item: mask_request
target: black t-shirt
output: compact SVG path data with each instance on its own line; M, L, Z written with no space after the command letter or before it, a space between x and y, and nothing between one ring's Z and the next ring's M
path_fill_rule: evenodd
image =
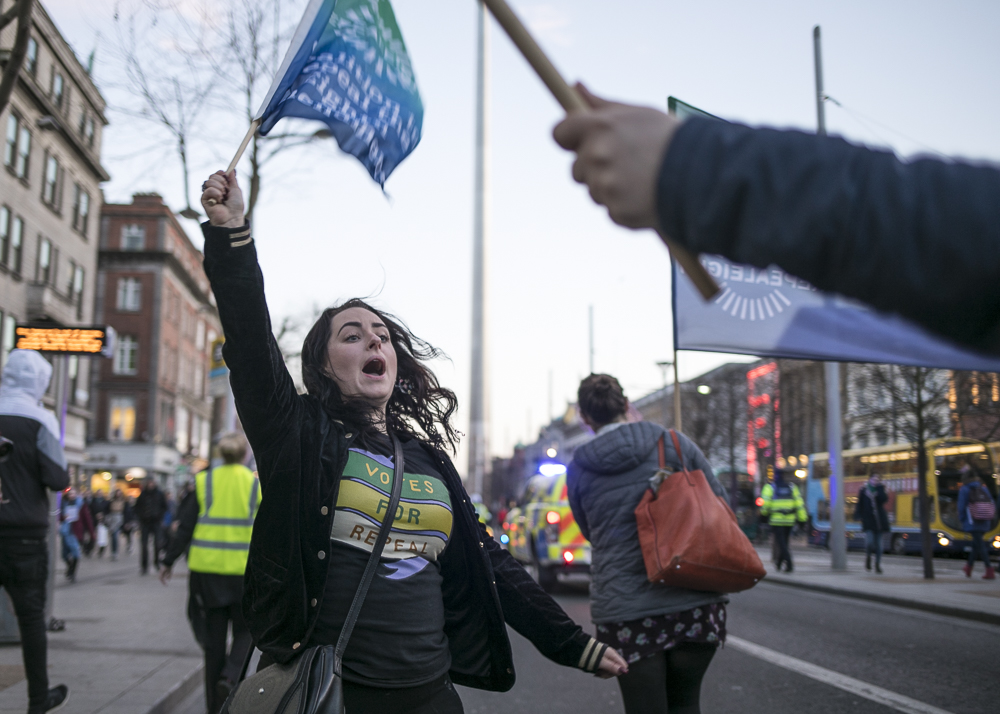
M343 658L344 680L375 687L394 688L418 686L434 680L450 670L451 660L444 628L444 612L439 558L451 537L453 518L451 499L440 473L415 439L404 442L404 479L394 524ZM330 570L318 620L310 640L310 646L336 643L376 539L391 495L393 464L388 440L367 445L370 451L358 446L351 448L340 486L331 535Z

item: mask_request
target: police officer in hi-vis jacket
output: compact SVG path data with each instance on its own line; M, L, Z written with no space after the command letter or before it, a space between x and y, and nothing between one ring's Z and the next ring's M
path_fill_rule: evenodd
M219 439L218 450L225 464L196 474L196 488L186 496L179 508L177 533L164 558L160 578L166 584L170 577L172 565L189 546L188 558L190 598L204 611L204 630L202 639L205 661L204 673L208 714L218 712L239 677L243 662L252 643L241 609L243 577L247 564L251 535L261 496L259 482L255 474L242 464L247 452L247 443L241 434L230 434ZM232 622L233 642L227 654L227 635Z
M762 516L766 516L773 533L778 553L776 563L777 571L781 571L783 562L786 564L786 572L793 572L793 563L788 544L792 527L797 523L806 523L807 517L804 502L796 485L785 482L785 475L783 469L774 469L772 481L764 485L761 492L762 504L760 512Z

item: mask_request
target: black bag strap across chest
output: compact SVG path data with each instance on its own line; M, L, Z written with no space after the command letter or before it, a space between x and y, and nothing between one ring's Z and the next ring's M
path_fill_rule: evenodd
M370 585L375 575L385 545L388 539L395 517L401 492L401 485L403 481L404 457L401 443L393 432L388 432L393 448L393 483L389 503L376 541L367 563L350 608L342 627L335 650L334 661L334 672L337 677L341 677L343 655L357 620Z

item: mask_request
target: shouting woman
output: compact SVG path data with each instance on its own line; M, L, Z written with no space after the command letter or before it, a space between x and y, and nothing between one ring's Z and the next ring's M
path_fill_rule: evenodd
M515 681L506 623L529 639L546 657L560 664L612 677L628 670L619 654L585 634L484 529L446 451L455 447L456 435L451 420L457 405L454 394L441 386L425 362L439 354L395 319L357 299L325 310L305 338L301 360L306 394L298 395L273 336L253 239L244 218L242 195L234 173L216 172L203 186L205 267L215 295L226 339L223 349L241 422L256 457L263 494L253 532L245 580L244 611L255 645L274 661L287 663L310 647L336 644L386 511L393 470L391 433L403 443L404 475L392 530L342 661L346 710L353 712L462 712L462 705L452 683L498 691L508 690Z

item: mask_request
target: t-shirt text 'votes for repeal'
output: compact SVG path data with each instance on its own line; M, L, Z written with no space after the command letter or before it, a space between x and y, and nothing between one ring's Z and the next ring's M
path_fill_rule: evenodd
M340 486L331 534L333 541L372 552L388 507L392 487L393 463L390 457L375 454L359 449L350 449ZM382 554L383 558L400 560L418 557L433 562L444 549L451 534L453 519L451 501L445 484L438 477L404 473L400 497L390 535Z

